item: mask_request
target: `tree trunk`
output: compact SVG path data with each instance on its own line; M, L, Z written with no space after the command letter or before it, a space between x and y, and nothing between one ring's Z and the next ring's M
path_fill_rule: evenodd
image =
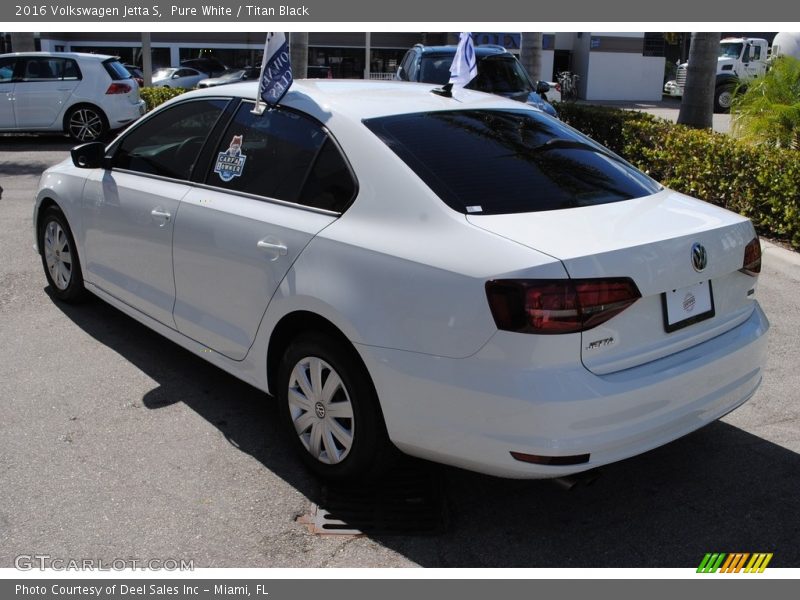
M521 38L520 61L534 84L539 80L543 79L541 71L542 53L542 32L523 32Z
M308 32L290 32L290 55L293 79L302 79L307 77L308 55Z
M30 52L35 51L35 38L33 32L13 32L10 34L11 38L11 50L14 52Z
M677 123L696 128L711 128L713 123L713 117L716 71L721 33L694 32L691 37L686 80Z

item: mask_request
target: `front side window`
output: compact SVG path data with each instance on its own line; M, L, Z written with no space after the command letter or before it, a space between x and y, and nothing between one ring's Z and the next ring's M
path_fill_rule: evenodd
M7 57L0 60L0 83L7 83L13 80L15 66L17 61L17 57Z
M188 179L207 137L227 104L227 100L215 99L186 102L160 111L128 133L119 144L114 154L113 165L116 168L184 180Z
M253 104L244 102L222 138L213 159L211 168L206 180L206 184L246 193L334 211L342 211L352 199L355 191L355 184L347 164L333 141L321 125L309 118L291 111L278 109L268 110L261 115L252 113Z
M399 115L365 120L365 125L385 143L451 208L465 214L500 214L545 211L602 204L650 195L662 189L657 183L606 149L562 123L536 112L524 110L461 110Z

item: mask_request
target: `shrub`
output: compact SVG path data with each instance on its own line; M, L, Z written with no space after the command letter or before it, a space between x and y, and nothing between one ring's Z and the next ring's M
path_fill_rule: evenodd
M765 76L751 83L743 94L738 94L734 97L732 112L735 116L732 122L734 134L741 139L754 143L800 150L800 60L789 56L781 56L774 61Z
M190 90L179 88L151 87L145 87L140 89L140 95L143 100L145 100L147 111L151 110L170 99L186 92Z
M560 118L616 152L666 186L675 190L727 208L750 218L761 233L787 241L794 247L800 249L800 153L790 149L757 147L718 133L687 128L644 113L586 105L560 103L558 109Z

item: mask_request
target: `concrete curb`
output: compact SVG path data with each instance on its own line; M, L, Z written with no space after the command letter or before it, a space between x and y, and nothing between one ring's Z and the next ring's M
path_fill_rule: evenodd
M763 254L776 257L794 266L800 267L800 253L795 252L781 247L762 239L761 242Z

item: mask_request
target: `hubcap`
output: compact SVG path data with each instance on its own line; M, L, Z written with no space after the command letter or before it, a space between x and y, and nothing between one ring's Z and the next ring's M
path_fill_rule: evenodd
M69 123L69 130L71 135L75 138L82 141L91 141L96 139L102 134L103 126L102 119L98 113L93 110L86 108L75 110L70 118Z
M65 290L71 281L72 269L71 253L68 240L66 233L57 221L51 221L45 226L44 245L44 249L45 259L50 276L53 282L59 290Z
M730 108L732 101L732 93L728 91L725 91L720 94L718 101L721 107L726 108Z
M307 451L321 463L334 464L341 462L348 454L352 446L354 437L354 428L353 407L347 391L340 377L328 363L317 357L305 357L297 363L291 373L288 389L288 401L291 418L296 432Z

